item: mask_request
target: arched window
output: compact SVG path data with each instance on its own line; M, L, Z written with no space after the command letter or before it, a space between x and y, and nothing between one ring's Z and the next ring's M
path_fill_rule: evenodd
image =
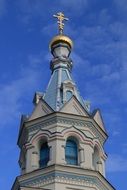
M42 144L40 150L40 167L45 167L47 164L49 160L49 148L47 142L46 142Z
M65 157L67 164L74 165L78 165L78 150L77 143L72 139L68 139L66 143L65 153Z
M95 170L98 170L98 166L99 158L99 152L97 147L94 147L93 160L93 166Z

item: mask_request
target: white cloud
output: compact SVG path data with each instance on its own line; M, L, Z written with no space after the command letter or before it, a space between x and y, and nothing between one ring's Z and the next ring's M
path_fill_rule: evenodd
M110 154L108 157L106 165L107 171L108 172L122 172L127 171L127 159L126 158L121 156L121 155L114 154Z
M48 2L47 1L47 0L46 1L38 0L34 1L36 0L15 0L14 6L16 6L18 10L18 16L19 20L23 22L25 24L29 25L31 22L32 26L34 22L33 21L33 17L35 20L35 18L39 19L38 18L42 20L46 20L47 18L47 14L50 15L52 11L53 7L54 6L49 6Z
M95 26L86 26L80 27L77 31L83 35L77 35L75 32L75 40L76 52L78 52L78 56L74 51L73 55L74 65L78 66L84 70L84 75L78 75L79 81L85 81L86 77L90 76L90 80L86 80L88 81L84 85L83 93L89 95L90 95L89 99L102 103L108 103L110 97L110 102L116 100L124 102L127 102L127 64L127 56L126 52L127 52L126 38L127 38L125 34L127 30L126 24L118 22L114 22L116 23L109 24L109 27ZM103 90L99 91L101 87ZM74 27L73 30L77 30Z
M77 16L77 17L83 13L84 13L88 6L88 0L78 0L78 3L77 0L71 0L67 1L69 0L63 0L65 1L61 0L59 1L62 8L63 6L64 10L66 8L72 15L72 12L76 14L74 15Z
M115 137L120 135L120 131L115 131L117 130L113 131L112 132L112 136L114 136Z
M90 65L91 64L87 61L89 60L83 59L84 58L75 52L72 52L71 57L74 62L74 64L73 62L74 66L82 68L80 67L84 66L82 67L86 69L86 70L89 69Z
M41 20L46 20L44 21L50 22L49 19L50 18L52 18L52 15L57 12L59 12L61 11L65 13L65 15L70 16L70 19L73 14L73 17L78 17L84 13L88 7L88 0L78 0L78 3L77 0L59 0L48 2L50 1L44 0L23 0L15 0L15 5L18 9L19 18L23 23L28 24L34 19L32 18L41 18ZM48 19L47 15L49 15L49 17Z
M42 33L48 37L48 35L51 39L53 37L53 33L56 33L57 31L57 23L53 22L52 24L49 24L45 26L43 26L42 31ZM51 31L52 31L52 32L51 33Z
M125 154L127 154L127 143L123 143L125 144L122 144L122 152Z
M19 117L20 117L21 113L32 101L32 97L33 93L37 90L38 82L39 84L41 76L40 63L41 63L40 54L39 57L29 56L28 57L29 62L25 68L22 68L19 74L19 78L9 82L5 84L0 84L1 89L0 94L0 116L1 124L0 126L2 127L6 124L13 122Z
M122 13L122 16L125 12L126 14L127 8L127 4L126 0L114 0L114 4L115 4L118 12L121 13Z
M1 98L0 103L0 113L1 125L6 123L7 121L8 123L18 117L20 112L21 106L21 100L20 100L22 96L28 95L28 88L30 91L32 86L33 87L35 83L36 79L36 73L35 71L31 71L28 75L24 76L21 78L6 85L2 87L0 94Z
M34 13L39 14L40 14L41 11L42 13L43 15L43 10L42 12L41 10L43 3L43 2L39 0L35 1L31 0L20 0L16 2L17 6L19 7L22 12L32 14L36 14Z

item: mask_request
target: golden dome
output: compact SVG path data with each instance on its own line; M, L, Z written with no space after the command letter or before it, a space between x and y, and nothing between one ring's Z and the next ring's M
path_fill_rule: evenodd
M50 50L53 45L59 43L57 42L62 42L67 43L70 47L71 49L73 47L73 43L71 39L67 36L63 35L58 35L54 37L51 41L49 46L50 48Z

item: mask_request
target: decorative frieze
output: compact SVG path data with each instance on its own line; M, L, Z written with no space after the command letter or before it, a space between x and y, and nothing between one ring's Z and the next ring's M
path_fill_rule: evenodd
M106 186L99 181L97 177L93 176L87 176L83 175L83 176L71 174L71 173L58 172L54 172L46 175L42 175L28 180L24 181L21 182L21 185L35 187L44 187L42 186L47 185L53 183L60 183L65 185L66 186L67 184L72 185L76 185L84 187L95 187L99 190L107 190Z
M93 132L97 139L99 139L100 143L103 144L105 140L105 139L99 132L96 128L91 121L86 121L72 118L68 118L57 116L52 118L51 118L33 125L32 125L28 127L27 128L29 135L32 135L35 130L37 132L39 130L46 128L46 127L51 125L58 124L58 125L61 124L66 125L83 127L83 129L86 128L88 128Z

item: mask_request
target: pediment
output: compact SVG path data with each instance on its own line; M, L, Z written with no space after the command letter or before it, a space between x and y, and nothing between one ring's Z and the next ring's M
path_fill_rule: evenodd
M29 121L40 117L44 116L53 112L52 108L42 99L40 99L38 103L36 105L30 117L29 116Z
M101 113L99 109L95 110L93 114L93 118L100 127L105 131L104 123L102 117Z
M73 97L72 95L72 97L69 101L65 103L63 107L61 108L60 112L72 114L83 116L88 116L88 114L86 110L85 110L81 104L74 95Z

